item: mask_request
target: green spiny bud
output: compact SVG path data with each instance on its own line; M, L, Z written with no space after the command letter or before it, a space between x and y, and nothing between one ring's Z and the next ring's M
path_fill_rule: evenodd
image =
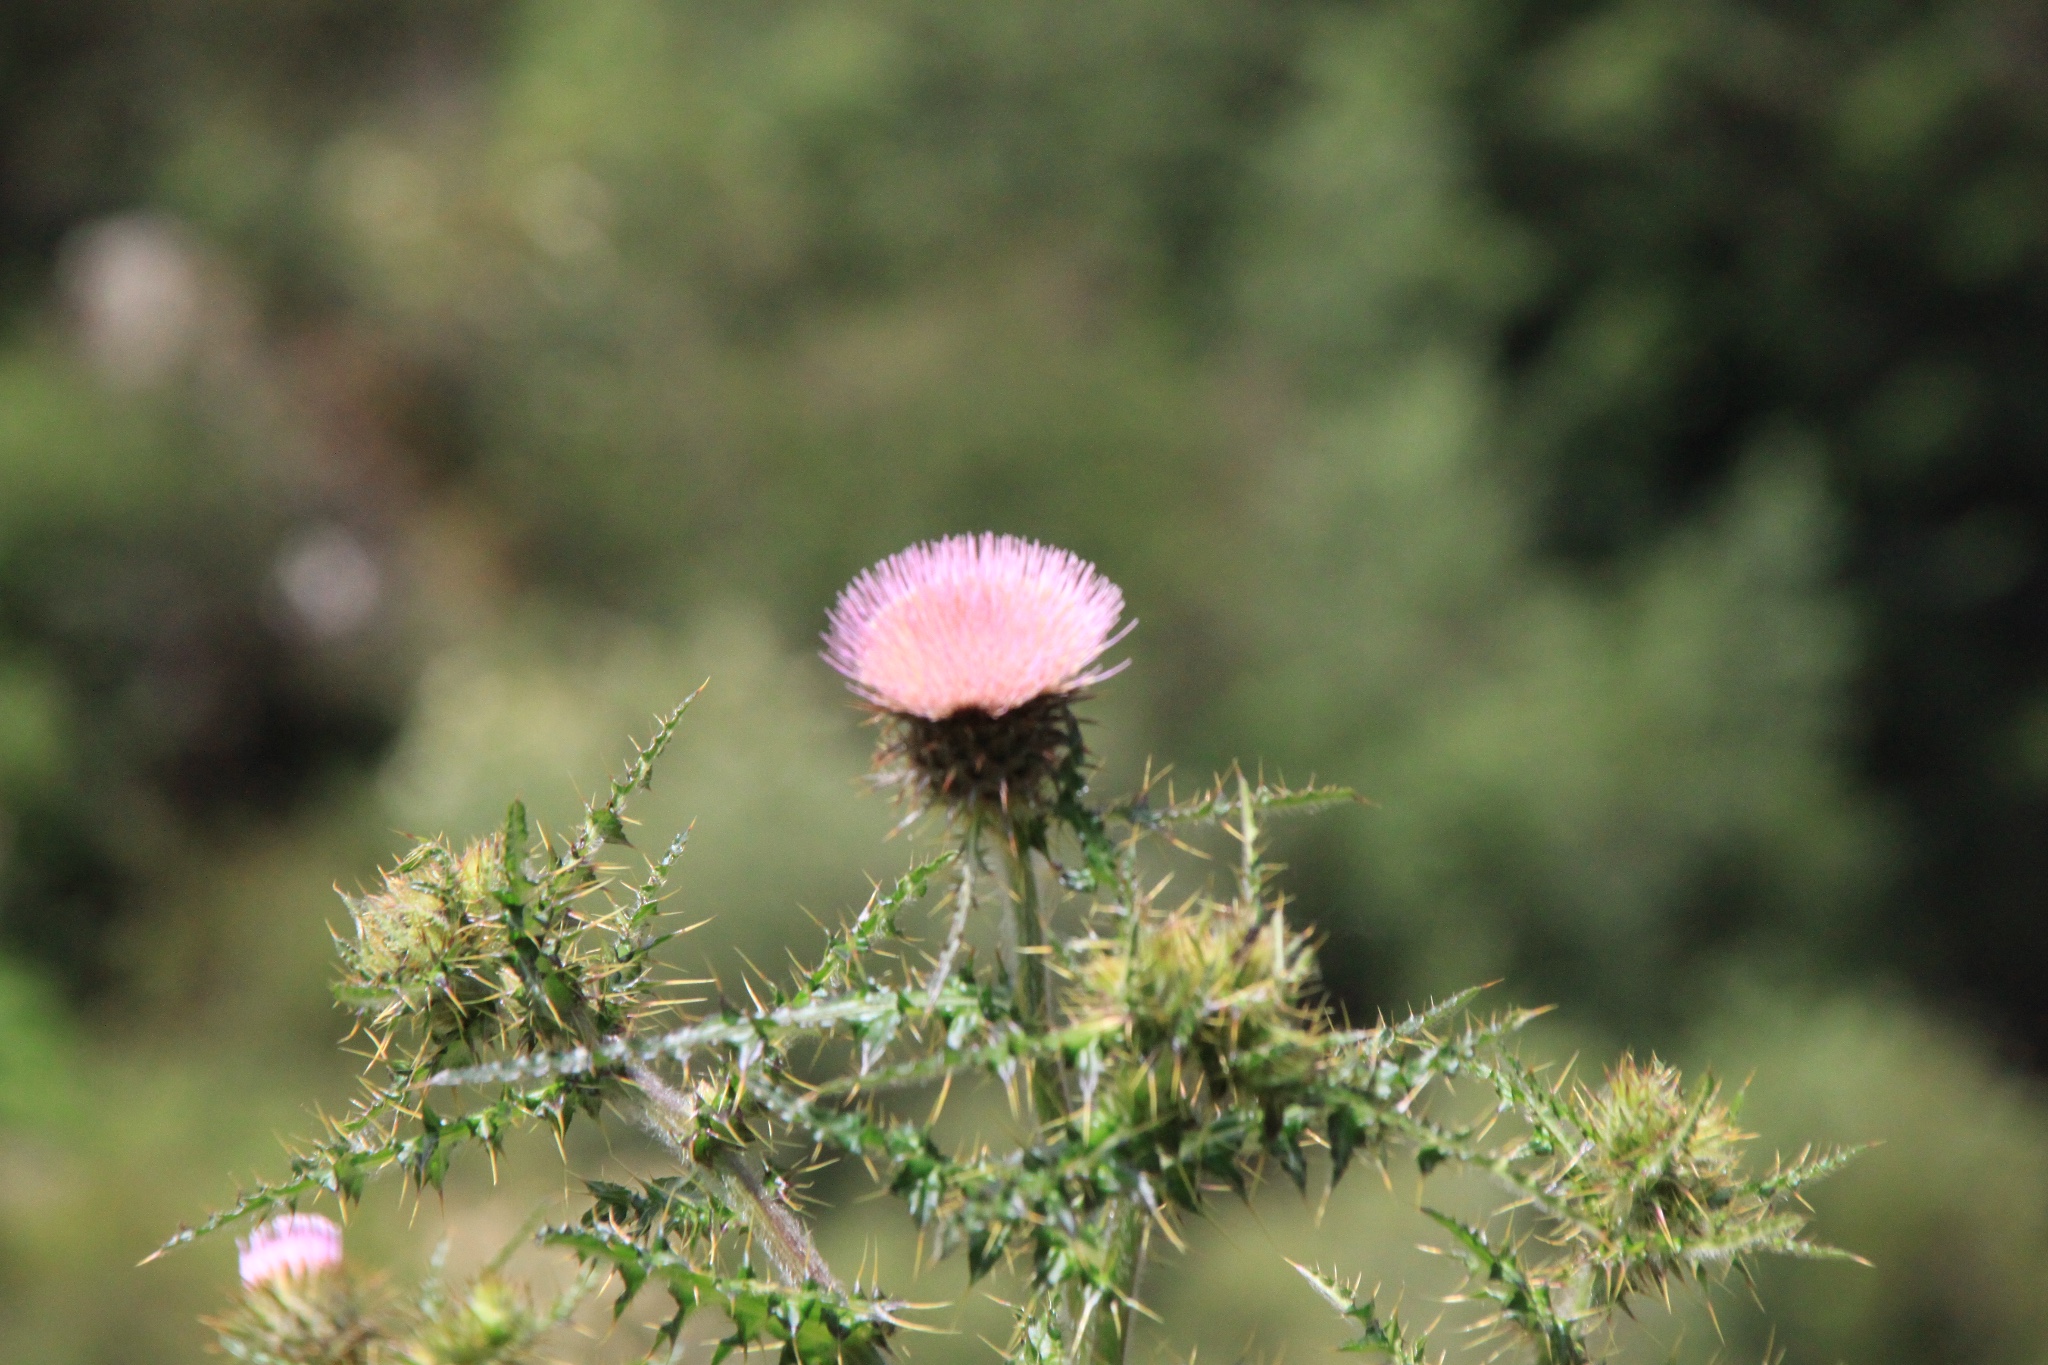
M452 932L446 906L440 898L417 882L387 876L383 891L348 901L357 931L351 965L367 978L386 981L403 981L427 971L447 950Z
M523 1294L496 1274L485 1274L460 1299L449 1301L425 1323L403 1352L403 1359L414 1365L505 1365L522 1358L526 1350L549 1324L544 1316L535 1312Z
M1201 900L1162 916L1141 915L1136 932L1093 942L1095 950L1078 968L1077 1016L1121 1018L1139 1052L1162 1046L1197 1051L1207 1063L1219 1064L1231 1053L1262 1044L1298 1026L1301 1015L1299 1002L1314 973L1313 957L1301 934L1287 932L1276 908Z

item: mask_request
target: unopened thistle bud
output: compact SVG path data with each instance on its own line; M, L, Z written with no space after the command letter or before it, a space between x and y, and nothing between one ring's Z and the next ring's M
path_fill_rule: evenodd
M343 1256L341 1227L321 1215L295 1213L276 1218L257 1227L240 1245L239 1269L246 1286L273 1285L285 1279L311 1276L338 1268Z
M830 615L823 656L886 721L882 769L919 803L1007 810L1044 800L1060 770L1080 757L1082 746L1070 703L1076 694L1121 669L1100 667L1101 655L1125 635L1122 592L1087 562L1067 551L1008 536L983 533L915 545L862 572L840 595Z

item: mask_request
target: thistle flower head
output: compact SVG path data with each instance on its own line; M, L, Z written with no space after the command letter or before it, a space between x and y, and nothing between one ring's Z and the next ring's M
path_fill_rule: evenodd
M1013 537L987 533L916 544L863 572L841 594L830 615L824 657L886 722L877 762L884 783L898 787L914 805L1007 811L1043 803L1085 756L1071 702L1076 693L1120 670L1098 666L1102 653L1124 635L1122 593L1089 563L1066 551Z
M242 1281L249 1287L276 1283L284 1279L308 1276L338 1267L342 1258L342 1229L331 1220L321 1215L294 1213L275 1218L255 1228L240 1244L239 1270Z
M1071 694L1118 671L1096 667L1103 652L1121 638L1122 593L1092 565L1067 551L1010 536L985 533L914 545L860 574L841 594L830 616L824 656L866 700L889 712L936 722L969 710L998 718L1043 696Z

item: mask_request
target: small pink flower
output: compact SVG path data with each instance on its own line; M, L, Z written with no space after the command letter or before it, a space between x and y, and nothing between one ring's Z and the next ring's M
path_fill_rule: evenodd
M278 1217L255 1228L240 1245L239 1271L244 1284L253 1287L291 1277L306 1276L334 1268L342 1261L342 1228L323 1215L294 1213Z
M1101 655L1131 628L1117 628L1124 604L1120 590L1086 561L1066 551L1006 535L983 533L915 545L862 572L841 594L830 615L824 657L863 697L885 710L935 721L972 709L998 717L1039 697L1070 693L1108 678L1122 667L1096 668Z

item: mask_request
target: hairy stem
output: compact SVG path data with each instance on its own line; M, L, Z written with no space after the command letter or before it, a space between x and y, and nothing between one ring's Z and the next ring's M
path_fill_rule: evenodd
M1085 1291L1077 1290L1064 1294L1062 1338L1077 1345L1075 1360L1100 1365L1122 1365L1127 1351L1131 1310L1144 1257L1147 1223L1142 1209L1131 1207L1109 1211L1109 1268L1112 1295L1087 1311ZM1052 1028L1048 940L1039 893L1039 879L1031 847L1013 834L1008 843L1013 893L1014 954L1010 964L1023 1024L1034 1033ZM1065 1075L1056 1058L1047 1057L1035 1063L1031 1075L1032 1100L1039 1120L1046 1124L1063 1122L1070 1112Z
M1020 1021L1028 1032L1042 1034L1051 1027L1047 937L1041 912L1037 876L1031 848L1013 834L1007 842L1013 894L1010 907L1015 951L1009 964L1016 991ZM1031 1065L1031 1091L1034 1110L1042 1124L1062 1122L1070 1113L1063 1073L1056 1058L1046 1057Z
M750 1153L738 1148L721 1147L714 1163L735 1201L746 1210L753 1235L769 1252L785 1278L797 1283L810 1282L829 1289L839 1289L839 1283L813 1242L807 1227L797 1213L766 1184L762 1163Z
M1132 1317L1131 1304L1135 1301L1147 1244L1147 1220L1143 1209L1128 1205L1110 1212L1109 1269L1117 1300L1100 1304L1090 1324L1080 1357L1097 1365L1121 1365L1127 1353Z
M742 1149L719 1143L708 1172L692 1151L690 1101L644 1063L633 1063L628 1073L647 1101L642 1117L645 1126L690 1170L713 1175L723 1196L746 1215L750 1232L767 1253L784 1279L793 1284L813 1283L834 1290L841 1286L816 1247L802 1218L770 1187L759 1159Z

